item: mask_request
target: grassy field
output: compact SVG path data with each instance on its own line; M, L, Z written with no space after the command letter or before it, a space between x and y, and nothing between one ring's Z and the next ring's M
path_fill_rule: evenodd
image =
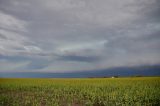
M140 78L103 78L69 79L7 79L1 78L0 81L0 106L160 106L160 77L142 77Z

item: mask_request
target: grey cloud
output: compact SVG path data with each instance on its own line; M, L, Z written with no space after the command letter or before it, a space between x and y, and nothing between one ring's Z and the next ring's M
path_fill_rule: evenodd
M32 54L33 52L33 54L41 52L41 49L35 45L33 44L32 43L28 38L17 33L6 30L0 30L0 35L1 33L0 40L0 54L7 55L20 55L22 53L28 54Z
M159 58L160 40L159 35L160 23L159 16L160 4L159 0L122 0L120 1L114 0L52 0L54 1L46 0L47 1L40 0L0 0L0 20L4 20L0 26L0 54L4 56L11 56L17 58L21 58L21 61L30 61L30 63L23 67L25 69L46 71L54 71L58 70L64 72L70 70L87 70L100 69L110 67L134 65L151 64L159 64L160 62ZM10 64L15 59L5 57ZM21 56L27 57L27 59L22 58Z
M24 67L25 69L29 69L29 71L39 71L37 70L42 69L50 65L50 61L49 61L45 59L30 59L33 61L29 61L31 62Z
M30 54L34 53L33 54L41 52L41 49L35 45L34 46L34 41L31 40L26 36L27 32L27 22L23 21L20 21L22 20L16 18L11 15L6 14L2 12L0 12L0 21L1 19L0 24L0 54L7 55L21 55L21 53L28 54L26 53Z
M28 25L27 24L25 21L19 20L12 16L4 13L1 11L0 12L0 21L1 19L0 24L0 28L6 29L9 30L17 31L18 29L19 33L21 31L26 31L26 28L24 28Z
M101 59L99 57L95 57L89 56L91 57L78 56L62 56L58 58L60 59L58 60L65 61L75 61L88 62L97 62Z

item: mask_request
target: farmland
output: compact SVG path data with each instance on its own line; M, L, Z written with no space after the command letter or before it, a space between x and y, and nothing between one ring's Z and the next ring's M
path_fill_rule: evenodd
M71 79L48 79L18 78L1 78L0 81L0 106L156 106L160 105L160 77L140 77L138 78L85 78L79 79L81 78Z

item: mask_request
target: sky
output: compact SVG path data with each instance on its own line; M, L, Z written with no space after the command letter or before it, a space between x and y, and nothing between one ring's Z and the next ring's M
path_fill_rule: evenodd
M132 66L155 65L160 64L160 0L44 0L0 0L0 72L47 72L60 73L69 72L88 71L105 69L115 67L128 67Z

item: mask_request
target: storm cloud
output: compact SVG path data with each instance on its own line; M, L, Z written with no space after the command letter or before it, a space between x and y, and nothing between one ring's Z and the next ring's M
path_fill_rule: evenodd
M17 71L24 72L28 71L41 72L65 72L86 70L87 71L110 68L114 67L127 66L156 65L160 63L160 1L158 0L44 0L0 0L0 72Z

